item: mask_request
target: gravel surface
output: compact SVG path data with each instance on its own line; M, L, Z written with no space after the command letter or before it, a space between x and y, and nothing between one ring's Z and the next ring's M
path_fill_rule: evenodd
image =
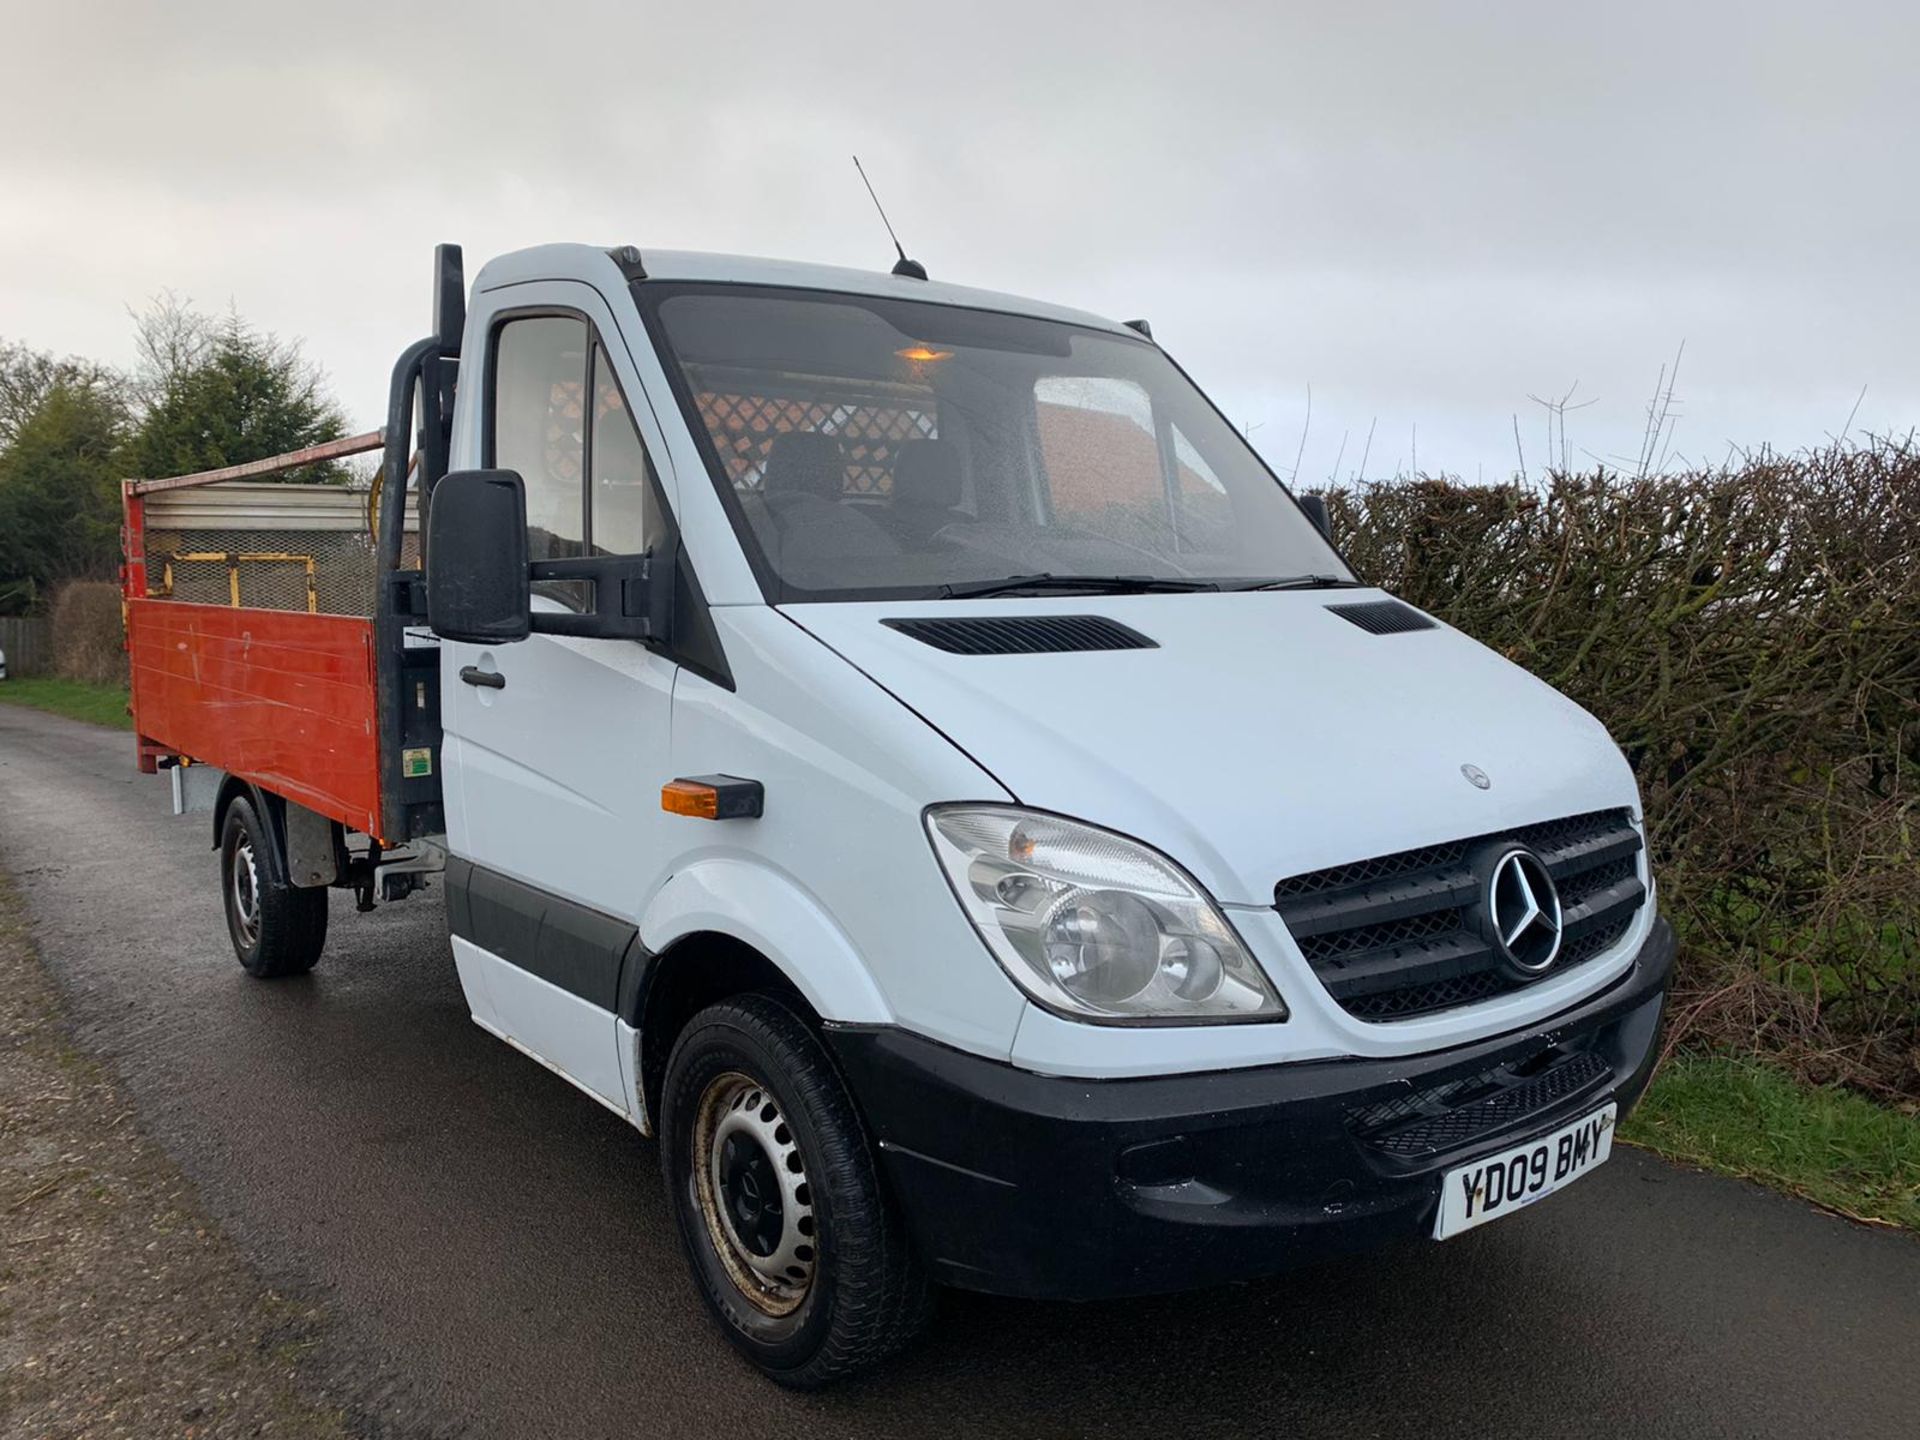
M191 1186L161 1148L141 1133L128 1097L103 1066L81 1053L68 1036L53 985L33 953L17 896L0 877L0 1436L29 1437L285 1436L310 1440L347 1435L346 1417L302 1364L326 1331L323 1312L268 1288L205 1216Z

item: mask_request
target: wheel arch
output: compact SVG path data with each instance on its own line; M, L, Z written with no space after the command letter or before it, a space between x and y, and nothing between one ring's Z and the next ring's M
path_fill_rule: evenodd
M241 777L228 773L218 789L212 811L212 847L220 850L227 815L235 799L245 798L268 831L272 842L268 847L267 861L276 880L288 884L286 824L283 799Z
M846 935L820 905L788 877L750 860L723 857L700 861L673 875L648 907L638 931L644 966L623 990L620 1018L637 1032L637 1081L647 1117L657 1115L661 1084L674 1039L694 1013L736 993L766 993L788 1005L816 1030L826 1023L891 1024L893 1013Z
M776 962L736 937L712 930L686 935L647 960L629 1011L621 1018L635 1029L638 1072L635 1078L649 1124L660 1114L661 1095L668 1062L675 1041L692 1017L710 1005L744 994L764 994L783 1003L817 1032L823 1018Z

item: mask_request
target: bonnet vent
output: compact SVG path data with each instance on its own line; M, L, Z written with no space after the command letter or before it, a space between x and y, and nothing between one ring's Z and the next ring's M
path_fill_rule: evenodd
M1050 615L1022 617L968 617L882 620L884 625L945 652L967 655L1044 654L1158 648L1156 642L1126 626L1097 615Z
M1376 636L1436 628L1436 622L1404 603L1394 600L1331 605L1324 608Z

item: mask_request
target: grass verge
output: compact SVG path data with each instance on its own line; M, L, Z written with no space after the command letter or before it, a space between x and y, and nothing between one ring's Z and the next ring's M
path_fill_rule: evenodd
M1622 1138L1672 1159L1747 1178L1793 1193L1851 1218L1920 1231L1920 1117L1887 1108L1843 1088L1807 1086L1784 1071L1749 1058L1715 1055L1682 1055L1664 1065L1644 1100L1622 1129Z
M124 687L45 677L21 677L0 682L0 702L9 702L56 713L87 722L120 729L131 729L131 719L127 712L128 694Z

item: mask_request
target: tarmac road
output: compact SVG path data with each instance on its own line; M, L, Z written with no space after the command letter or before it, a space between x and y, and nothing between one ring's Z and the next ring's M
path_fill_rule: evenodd
M336 1315L339 1381L383 1433L519 1436L1323 1435L1915 1436L1920 1433L1920 1241L1852 1225L1743 1183L1679 1170L1628 1148L1566 1194L1442 1246L1425 1244L1248 1287L1149 1301L1066 1307L950 1295L933 1335L878 1375L811 1398L781 1393L734 1358L698 1308L662 1198L653 1147L608 1112L468 1022L433 891L363 917L336 894L328 952L312 978L268 984L247 980L229 952L205 817L171 817L165 780L134 773L131 737L0 704L0 862L17 877L84 1044L111 1059L135 1096L139 1122L174 1154L242 1249L274 1283L319 1299Z

